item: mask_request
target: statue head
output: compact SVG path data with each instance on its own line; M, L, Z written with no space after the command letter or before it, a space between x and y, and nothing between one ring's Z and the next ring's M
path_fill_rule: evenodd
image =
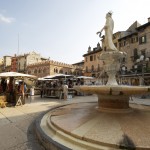
M106 17L111 17L112 15L112 11L109 11L106 15Z

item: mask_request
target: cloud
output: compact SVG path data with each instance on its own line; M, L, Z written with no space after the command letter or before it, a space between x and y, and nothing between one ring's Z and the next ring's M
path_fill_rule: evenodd
M5 23L9 24L13 22L15 19L11 17L6 17L2 14L0 14L0 23Z

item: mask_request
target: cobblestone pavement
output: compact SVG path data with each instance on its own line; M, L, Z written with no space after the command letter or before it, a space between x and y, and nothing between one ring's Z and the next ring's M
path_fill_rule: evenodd
M47 98L42 98L41 100L40 96L31 96L33 97L27 99L25 105L21 106L12 107L0 108L0 150L43 150L43 148L38 142L34 134L33 125L34 121L38 116L46 111L52 107L59 104L69 103L84 102L90 101L92 99L93 101L97 101L97 97L94 95L90 95L92 96L77 96L73 98L66 101L57 99ZM150 105L150 100L149 98L143 99L133 97L133 100L129 101L132 103Z

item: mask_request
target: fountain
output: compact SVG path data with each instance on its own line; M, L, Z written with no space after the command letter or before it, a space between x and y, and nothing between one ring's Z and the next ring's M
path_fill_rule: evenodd
M64 149L87 150L103 150L107 149L111 150L122 149L150 149L150 108L147 106L133 104L129 104L129 96L134 95L148 93L150 92L150 88L142 86L128 86L118 85L116 78L116 73L120 66L120 59L126 57L126 53L121 52L117 50L112 41L113 23L112 17L112 13L110 11L106 16L106 23L103 29L99 32L96 33L101 35L101 31L105 30L105 37L106 51L101 52L100 58L104 63L104 68L108 75L108 81L106 85L96 86L73 86L78 91L87 93L96 94L98 98L98 104L97 102L97 98L95 97L88 102L80 102L63 105L58 106L53 108L42 117L36 121L36 132L39 139L42 143L46 149Z
M102 86L91 86L93 87L87 86L78 86L74 87L77 91L88 92L88 93L97 94L98 96L98 107L97 107L100 111L115 112L121 113L122 112L128 112L132 111L129 106L129 100L130 96L140 94L146 93L150 92L150 88L149 87L145 87L133 86L135 87L119 85L118 84L116 80L116 74L120 67L120 63L122 59L126 57L127 54L125 52L121 52L117 50L117 49L113 43L112 38L113 32L113 27L114 23L112 17L111 18L112 14L113 13L109 12L106 15L106 23L104 27L103 27L101 31L100 31L96 33L101 35L101 33L104 29L105 31L105 39L106 51L103 51L100 56L100 59L103 60L104 64L104 70L107 72L108 76L108 81L106 85Z

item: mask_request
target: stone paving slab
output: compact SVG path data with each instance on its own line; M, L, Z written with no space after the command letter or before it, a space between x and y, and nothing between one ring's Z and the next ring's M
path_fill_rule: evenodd
M13 107L0 108L0 150L25 150L29 149L36 150L41 150L42 148L40 144L38 142L36 138L33 134L32 127L33 121L42 113L48 110L53 106L61 104L65 104L83 102L87 102L93 100L93 101L97 101L97 96L93 95L89 96L77 96L73 98L66 101L57 99L47 98L42 98L41 100L40 96L35 96L31 97L31 102L30 99L27 100L25 105L21 106ZM148 102L147 98L142 102L148 103ZM134 100L134 103L136 103L136 100Z

